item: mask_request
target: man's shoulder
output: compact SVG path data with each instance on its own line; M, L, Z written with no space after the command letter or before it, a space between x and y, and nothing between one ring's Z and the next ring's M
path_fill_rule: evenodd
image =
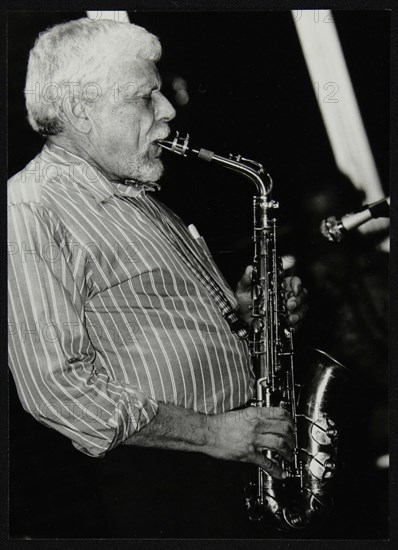
M29 162L25 167L8 180L7 185L8 204L10 205L15 204L33 203L43 204L43 190L48 180L45 173L45 165L40 152L36 157Z

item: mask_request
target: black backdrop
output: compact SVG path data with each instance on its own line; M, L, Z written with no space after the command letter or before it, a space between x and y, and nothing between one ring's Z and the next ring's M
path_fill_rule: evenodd
M303 238L315 228L303 229L302 196L316 191L319 182L327 180L335 181L338 212L332 210L328 214L344 214L348 207L339 197L340 176L337 171L290 12L218 12L206 13L130 12L130 21L147 28L161 39L165 51L160 64L166 94L176 107L177 116L171 127L190 134L192 144L213 150L220 154L237 153L262 162L273 176L276 196L282 207L281 234L282 253L294 254L300 260L314 243ZM74 451L68 441L36 423L21 410L11 382L10 398L11 468L10 503L12 536L58 536L50 528L60 513L59 502L67 508L81 483L93 484L91 460ZM166 172L162 182L161 200L172 208L188 223L194 223L207 240L227 278L232 284L250 260L251 208L252 188L235 175L198 162L165 155ZM386 193L389 179L389 84L390 20L388 11L334 11L337 28L374 156ZM38 33L53 24L85 16L83 12L10 12L8 24L8 120L8 170L10 176L22 168L41 148L43 140L31 130L26 119L23 92L28 53ZM386 534L386 489L384 484L376 495L382 514L357 519L353 529L342 534L356 538L384 538ZM184 78L188 87L189 101L184 107L175 103L172 82L175 75ZM72 511L69 505L68 516L74 522L82 521L85 503L74 504ZM56 503L50 495L50 486L59 486ZM62 483L67 467L68 462L69 487ZM70 479L71 468L76 478ZM41 513L46 508L46 520Z
M316 187L320 179L331 177L336 173L334 160L290 12L273 12L158 13L152 12L129 13L131 21L147 28L161 39L165 51L160 66L167 96L173 101L172 78L181 75L187 82L190 101L184 106L176 105L178 115L171 125L182 132L190 131L191 143L216 151L220 154L238 153L263 163L275 180L275 197L282 202L282 210L291 220L303 187ZM389 115L389 11L336 11L334 16L365 125L384 187L388 189ZM253 190L238 178L197 162L184 162L166 155L165 162L167 170L163 182L162 199L179 213L187 223L194 222L216 250L234 250L233 242L239 235L250 234L250 197ZM84 12L61 12L45 13L20 12L9 15L9 173L13 174L23 167L41 148L42 141L30 128L26 120L23 95L24 80L28 53L40 31L55 23L84 16Z

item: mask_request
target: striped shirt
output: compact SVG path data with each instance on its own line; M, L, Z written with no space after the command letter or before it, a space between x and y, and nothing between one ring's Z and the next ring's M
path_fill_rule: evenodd
M100 456L124 441L147 424L156 415L158 402L165 402L207 414L221 413L243 405L251 398L254 378L249 365L247 345L233 333L199 275L202 270L220 287L233 308L237 305L234 295L209 255L191 235L179 218L153 198L143 187L113 182L81 158L48 142L37 157L9 181L9 356L10 366L23 407L42 423L59 431L71 439L76 448L92 456Z

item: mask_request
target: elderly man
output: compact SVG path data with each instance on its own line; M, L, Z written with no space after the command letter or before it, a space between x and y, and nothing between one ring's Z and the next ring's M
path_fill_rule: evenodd
M245 272L234 295L213 262L205 256L182 222L152 196L163 171L158 142L169 134L168 122L176 115L173 107L161 92L161 81L155 65L162 53L158 39L145 30L132 24L81 19L53 27L40 35L30 54L26 87L26 101L31 127L48 139L41 153L9 182L10 365L23 407L42 423L66 435L77 449L93 457L103 456L116 447L129 446L126 450L134 463L141 447L197 453L218 459L251 463L262 467L275 477L282 477L281 468L263 455L265 449L273 450L287 460L292 460L292 421L281 408L246 408L244 414L238 412L252 397L253 383L246 343L236 332L238 308L247 322L247 305L250 295L250 267ZM128 511L133 535L176 536L155 516L151 533L140 528L141 495ZM305 312L305 294L297 277L286 282L293 295L288 304L291 324L299 322ZM153 492L149 470L147 492ZM130 494L140 495L133 483ZM221 312L220 300L230 308ZM115 528L111 536L120 536Z

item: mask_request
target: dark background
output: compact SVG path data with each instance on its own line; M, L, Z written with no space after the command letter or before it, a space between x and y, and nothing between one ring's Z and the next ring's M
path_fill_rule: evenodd
M387 451L387 430L388 258L374 247L377 239L353 237L339 247L319 237L319 220L326 216L344 214L360 206L362 200L349 181L337 171L290 12L178 12L130 12L130 20L160 37L164 51L160 66L165 92L178 111L171 128L190 133L192 144L226 156L230 151L262 162L274 179L274 197L281 203L280 252L296 256L297 270L310 292L310 311L306 325L297 339L302 343L321 345L360 375L362 404L352 413L360 418L355 431L361 435L362 457L355 456L348 467L346 493L332 528L320 534L320 538L388 539L387 473L374 468L375 457ZM22 411L10 377L10 534L14 537L46 537L93 536L94 525L87 518L87 499L75 499L78 492L91 495L90 505L98 520L102 512L93 460L78 453L64 437L41 426ZM194 160L183 159L163 153L166 170L159 197L188 223L193 223L205 237L227 279L233 285L251 259L251 197L254 189L239 176ZM389 188L390 15L388 11L335 11L335 21L375 160L386 194ZM28 54L38 33L51 25L86 15L82 12L9 12L8 29L8 170L11 177L40 151L43 141L27 124L23 92ZM176 104L172 84L175 75L186 79L189 102L183 106Z

